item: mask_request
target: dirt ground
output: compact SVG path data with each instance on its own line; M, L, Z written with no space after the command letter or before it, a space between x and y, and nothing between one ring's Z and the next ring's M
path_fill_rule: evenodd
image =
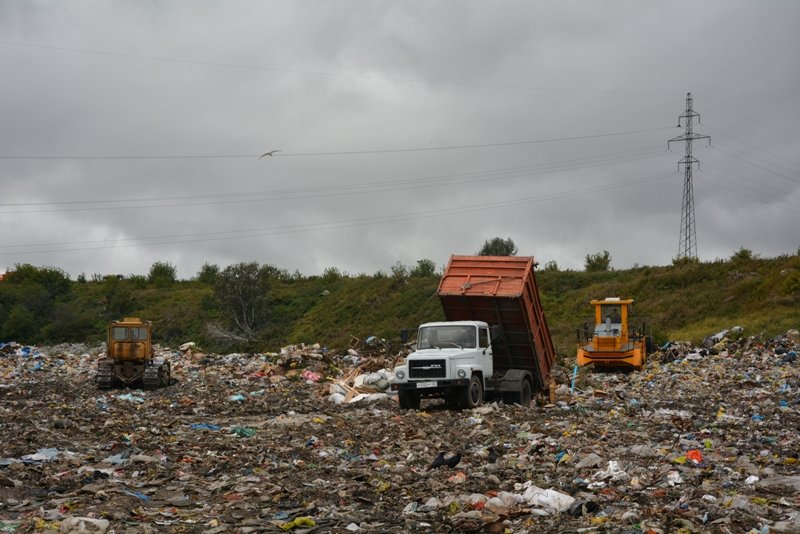
M571 395L568 372L557 403L530 407L489 403L474 410L452 411L426 400L420 411L402 411L392 395L373 395L359 402L336 404L329 399L330 381L359 366L373 370L387 363L305 351L290 355L208 355L162 350L172 360L176 383L160 390L96 389L93 379L98 350L71 346L44 348L0 347L0 532L655 532L800 532L799 409L797 348L784 338L769 340L747 338L737 341L724 340L708 350L678 343L652 356L644 370L627 374L580 373ZM463 455L457 466L427 469L439 452ZM317 381L304 378L299 370L312 370Z

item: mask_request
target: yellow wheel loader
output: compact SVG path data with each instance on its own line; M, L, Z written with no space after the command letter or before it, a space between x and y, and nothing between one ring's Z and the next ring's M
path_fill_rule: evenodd
M652 346L652 339L645 334L646 324L642 323L640 327L632 326L630 310L634 300L615 297L602 300L593 300L589 302L594 308L594 324L592 330L586 322L583 328L578 330L577 364L581 366L592 365L597 368L641 369L646 360L648 348Z

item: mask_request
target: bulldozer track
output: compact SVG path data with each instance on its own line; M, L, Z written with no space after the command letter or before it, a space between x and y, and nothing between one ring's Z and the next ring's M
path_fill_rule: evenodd
M98 387L106 389L113 387L113 365L103 364L99 364L97 372L95 379Z
M142 377L143 385L145 389L153 389L158 388L161 384L161 377L160 366L154 365L148 365L146 368Z

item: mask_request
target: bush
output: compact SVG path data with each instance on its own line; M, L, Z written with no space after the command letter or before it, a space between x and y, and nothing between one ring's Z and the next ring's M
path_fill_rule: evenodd
M17 264L12 272L7 273L6 282L12 285L38 285L44 288L51 298L55 298L69 293L71 289L71 282L68 275L60 269L45 267L40 268L27 264Z
M554 260L549 260L544 266L543 270L546 271L556 272L560 270L559 269L557 262Z
M758 255L754 255L752 250L745 248L743 246L730 257L732 263L738 263L748 261L755 259Z
M234 334L240 334L248 339L253 339L255 332L266 323L267 315L267 292L269 288L269 279L264 270L260 269L257 262L233 264L220 273L214 287L214 294L228 327L234 330Z
M132 286L136 289L145 289L147 286L148 280L145 276L141 275L129 275L128 279Z
M435 262L429 259L422 259L417 261L417 265L411 269L410 276L420 277L433 276L435 273Z
M327 283L335 282L339 280L343 277L342 272L338 268L334 267L329 267L324 270L322 277L322 280Z
M215 264L210 264L206 262L203 265L197 275L197 281L204 284L212 285L215 283L220 272L220 267Z
M115 276L107 276L103 282L102 290L105 313L107 318L121 318L133 309L134 303L130 286Z
M176 267L168 262L155 262L151 267L148 276L148 282L157 286L158 287L167 287L175 283L177 274Z
M699 264L699 259L695 257L683 256L681 257L676 257L672 259L672 266L694 265Z
M495 237L489 240L486 240L477 255L484 256L515 256L518 251L516 246L510 237L505 239L499 237Z
M408 278L409 272L408 267L398 260L391 268L392 277L402 280Z
M37 341L37 335L39 328L36 317L28 308L21 304L16 304L11 309L2 326L2 339L9 340L15 340L22 343L33 343Z
M585 270L588 272L600 272L609 271L611 260L610 253L606 250L593 254L587 254L585 261Z

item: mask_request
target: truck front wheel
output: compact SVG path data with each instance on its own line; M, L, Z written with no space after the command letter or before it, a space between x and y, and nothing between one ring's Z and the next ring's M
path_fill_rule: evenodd
M483 387L481 379L479 375L472 375L469 385L462 391L461 406L468 409L474 408L480 405L483 399Z
M417 391L407 390L399 390L398 393L399 404L402 409L406 409L419 410L421 402L421 397Z

